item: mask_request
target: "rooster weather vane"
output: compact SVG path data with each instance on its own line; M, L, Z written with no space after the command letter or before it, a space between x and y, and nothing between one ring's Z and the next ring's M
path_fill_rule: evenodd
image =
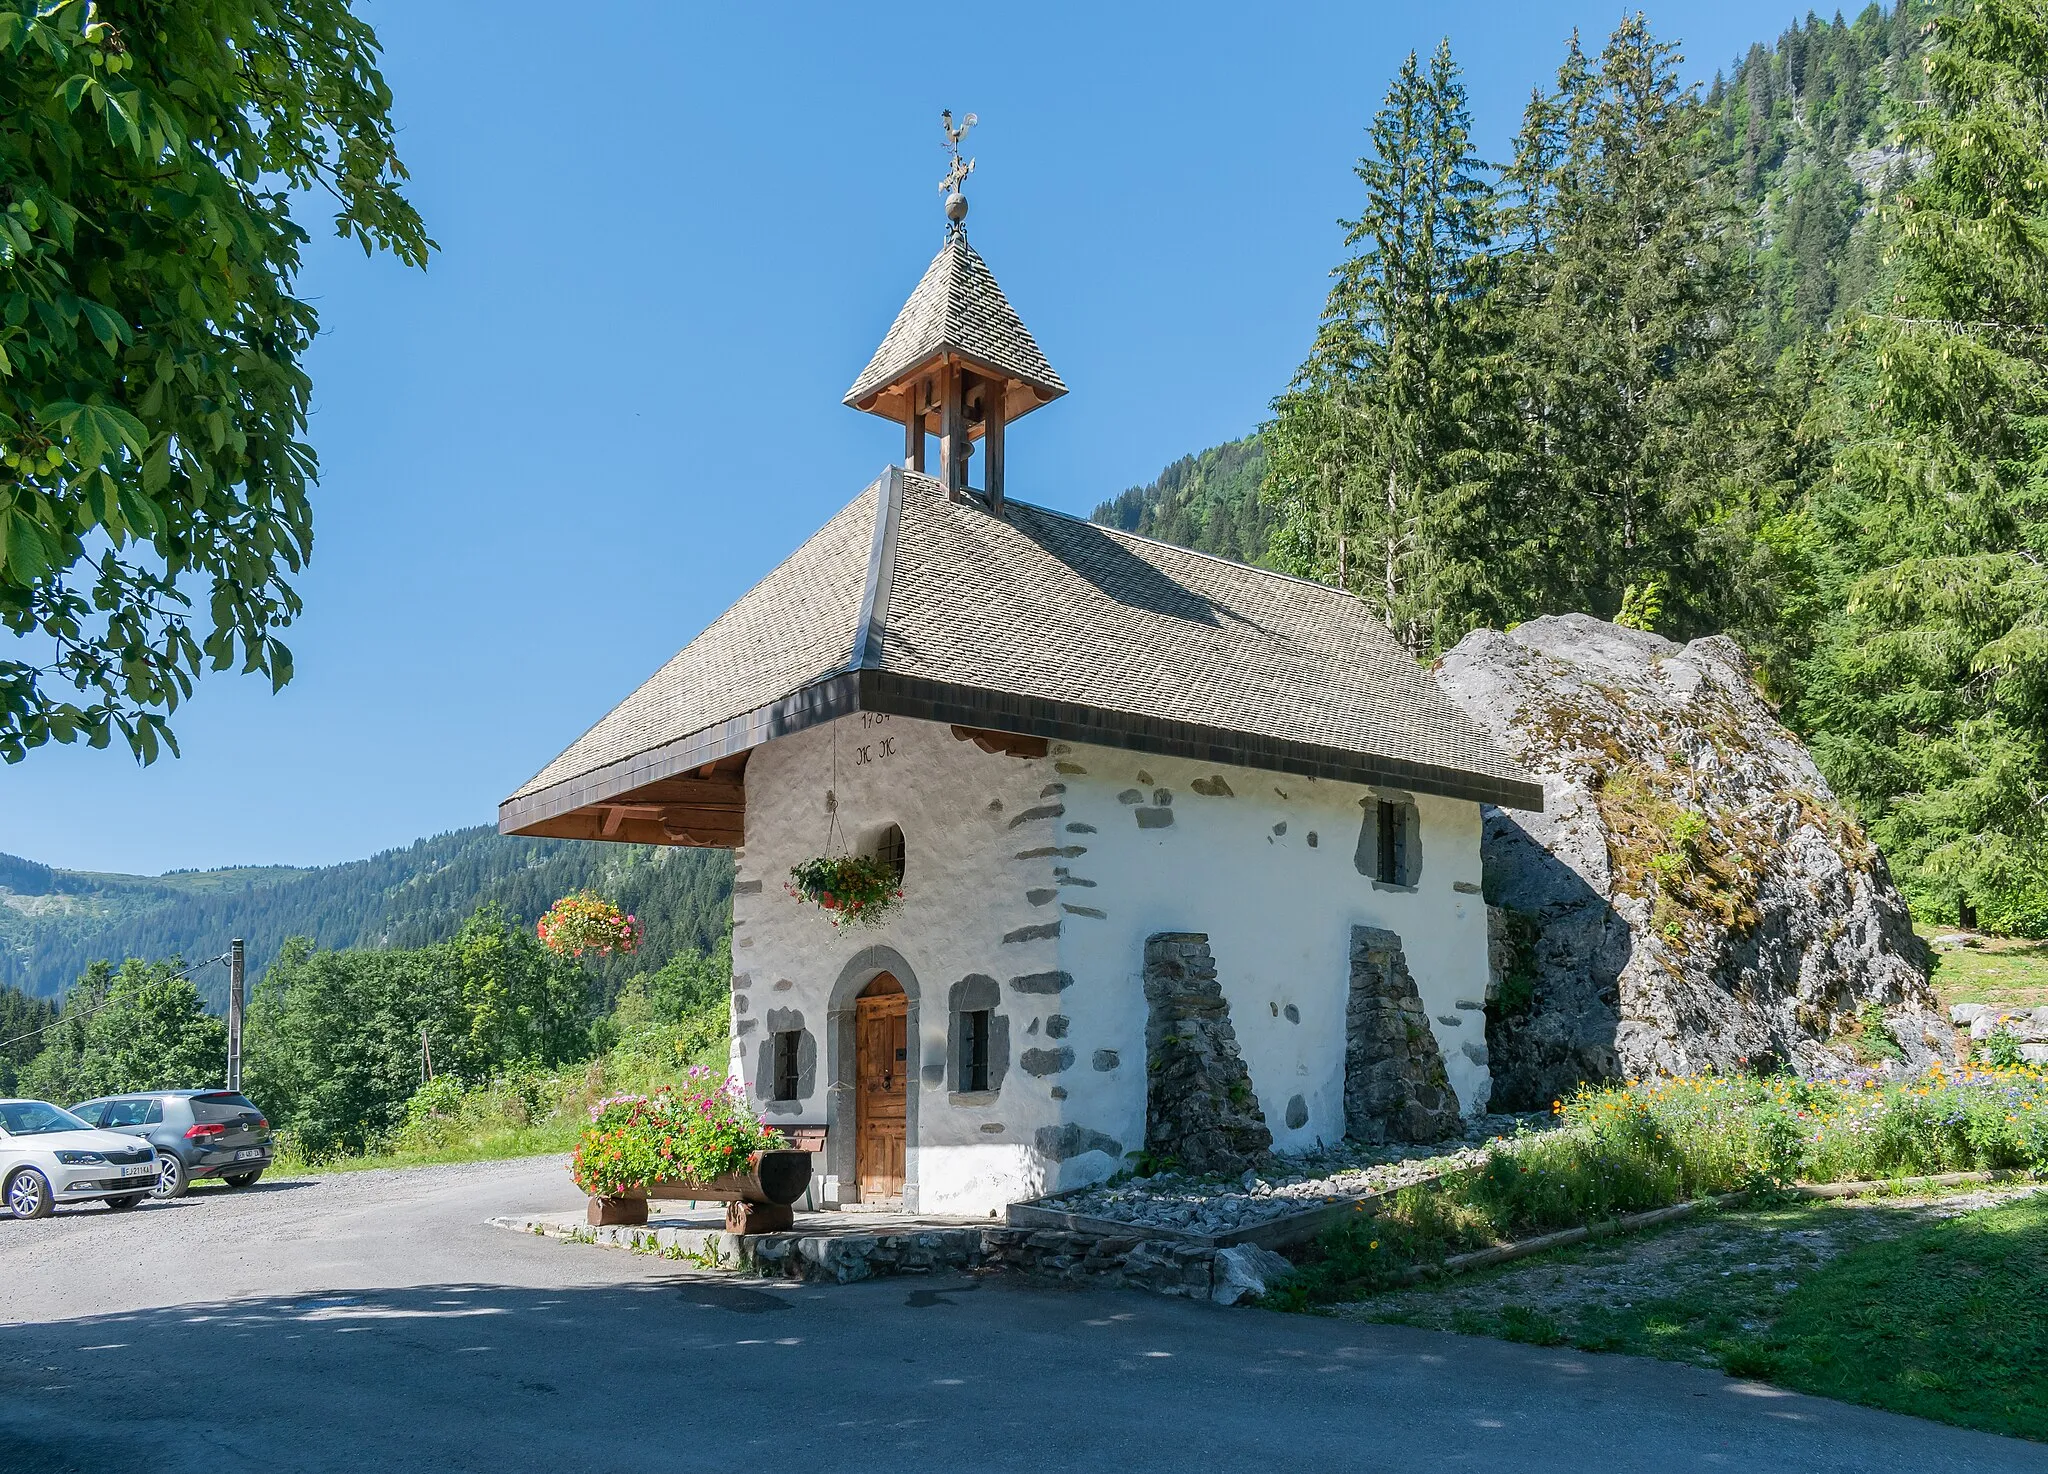
M962 226L968 210L968 202L960 187L975 168L975 162L971 157L963 161L960 155L960 145L978 121L977 114L967 112L956 127L950 108L942 112L942 126L945 137L944 146L951 155L949 167L938 188L945 194L944 207L948 220L956 230Z

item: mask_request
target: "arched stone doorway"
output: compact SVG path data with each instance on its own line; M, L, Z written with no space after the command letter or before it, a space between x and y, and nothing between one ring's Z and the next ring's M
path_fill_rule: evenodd
M841 1201L900 1200L906 1212L917 1209L918 1134L921 1057L919 1034L920 989L914 970L896 949L880 944L864 949L844 965L829 997L827 1025L828 1068L826 1174L837 1181ZM865 1079L880 1090L866 1096L868 1115L891 1146L869 1137L869 1156L863 1160L863 1032L867 1034ZM869 1190L862 1182L863 1172L874 1167L877 1146L888 1157ZM900 1130L900 1147L891 1148Z

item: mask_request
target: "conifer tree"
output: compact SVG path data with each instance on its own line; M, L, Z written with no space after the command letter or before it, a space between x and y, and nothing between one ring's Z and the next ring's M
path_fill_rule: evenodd
M1507 384L1521 423L1515 443L1498 446L1493 474L1513 489L1499 496L1517 524L1506 561L1521 571L1520 607L1513 615L1576 610L1612 614L1629 584L1661 583L1667 620L1682 631L1716 624L1715 524L1747 516L1745 489L1758 479L1749 461L1752 366L1739 335L1751 293L1745 241L1724 176L1709 169L1707 120L1695 92L1677 81L1678 55L1637 15L1624 20L1594 63L1572 41L1554 93L1532 103L1506 175L1511 241L1489 311L1497 381Z
M1975 0L1938 21L1925 72L1936 104L1909 117L1904 140L1929 161L1895 205L1896 284L1889 299L1865 320L1835 382L1837 441L1831 477L1813 504L1836 613L1823 624L1798 716L1831 780L1860 807L1922 913L2039 936L2048 926L2048 571L2048 228L2048 10L2037 0Z
M1286 565L1360 593L1413 652L1432 650L1470 627L1444 597L1450 550L1443 535L1459 477L1460 454L1471 451L1471 321L1490 231L1491 193L1472 150L1465 91L1446 41L1425 67L1410 53L1370 130L1371 151L1355 166L1365 197L1358 219L1346 222L1348 256L1338 267L1315 344L1289 392L1276 401L1265 495L1282 516L1274 548Z

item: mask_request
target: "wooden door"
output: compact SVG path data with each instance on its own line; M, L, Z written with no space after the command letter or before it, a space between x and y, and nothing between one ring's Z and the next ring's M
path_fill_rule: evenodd
M862 1201L901 1199L905 1179L907 1080L907 999L896 980L887 973L880 975L856 1001L856 1107L857 1175Z

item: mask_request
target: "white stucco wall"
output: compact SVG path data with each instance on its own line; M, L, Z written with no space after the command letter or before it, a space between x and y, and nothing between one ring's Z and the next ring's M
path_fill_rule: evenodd
M852 1141L852 1100L831 1098L833 988L851 995L884 957L911 993L913 1102L907 1197L923 1212L986 1213L1014 1200L1103 1179L1144 1142L1145 1078L1144 940L1163 931L1205 932L1262 1109L1281 1150L1342 1137L1345 1024L1351 926L1362 923L1398 932L1457 1095L1468 1112L1485 1108L1484 1014L1486 955L1477 804L1417 795L1423 863L1413 891L1378 887L1353 864L1368 788L1060 743L1042 760L986 754L939 725L858 715L757 749L747 766L747 834L735 897L735 1071L753 1090L770 1010L796 1010L818 1046L811 1092L770 1120L830 1124L842 1142ZM825 790L837 791L841 833L859 851L889 822L906 834L905 899L882 926L835 933L825 915L784 893L789 866L826 849ZM1008 1067L994 1101L961 1101L946 1089L948 990L973 974L997 979L1008 1033ZM1055 991L1021 992L1012 980L1065 973L1072 983ZM1065 1129L1064 1157L1040 1151L1041 1132ZM1286 1124L1297 1095L1301 1125Z
M1479 805L1412 794L1422 829L1422 865L1413 890L1378 886L1354 864L1366 801L1376 803L1381 792L1346 784L1087 747L1065 753L1063 832L1089 846L1088 855L1068 862L1068 880L1097 882L1063 890L1062 966L1078 980L1064 1003L1076 1065L1063 1075L1070 1118L1134 1148L1143 1142L1146 1003L1142 992L1145 938L1165 931L1206 933L1240 1046L1277 1149L1298 1150L1344 1135L1343 1086L1351 928L1362 923L1398 933L1454 1087L1467 1113L1483 1109L1491 1087L1485 1061L1486 924L1480 886ZM1099 1154L1068 1163L1063 1177L1105 1176L1114 1166ZM1114 1069L1096 1069L1095 1050L1116 1053ZM1301 1124L1288 1125L1289 1105L1299 1096Z
M1059 1105L1044 1088L1027 1091L1013 1066L1024 1021L1010 1005L1007 979L1056 967L1056 938L1003 943L1002 936L1044 921L1026 895L1051 885L1051 857L1017 857L1037 845L1043 825L1021 817L1038 805L1051 763L984 753L939 725L861 714L769 744L753 753L747 769L747 845L738 855L735 919L734 1070L755 1090L760 1046L772 1010L796 1008L819 1045L814 1087L794 1113L769 1113L770 1122L829 1123L847 1144L853 1139L853 1097L831 1098L830 1010L835 985L854 992L865 979L845 979L850 964L872 977L877 949L891 949L905 964L888 966L911 994L913 1136L908 1145L908 1197L925 1212L981 1212L1049 1190L1033 1140L1038 1127L1059 1124ZM839 827L849 849L861 852L888 823L901 827L906 838L905 896L882 925L835 932L825 912L792 899L783 888L792 864L827 851L826 790L837 793ZM1010 1018L1012 1066L994 1103L953 1104L946 1086L947 998L952 985L975 973L1005 985L998 1018Z

